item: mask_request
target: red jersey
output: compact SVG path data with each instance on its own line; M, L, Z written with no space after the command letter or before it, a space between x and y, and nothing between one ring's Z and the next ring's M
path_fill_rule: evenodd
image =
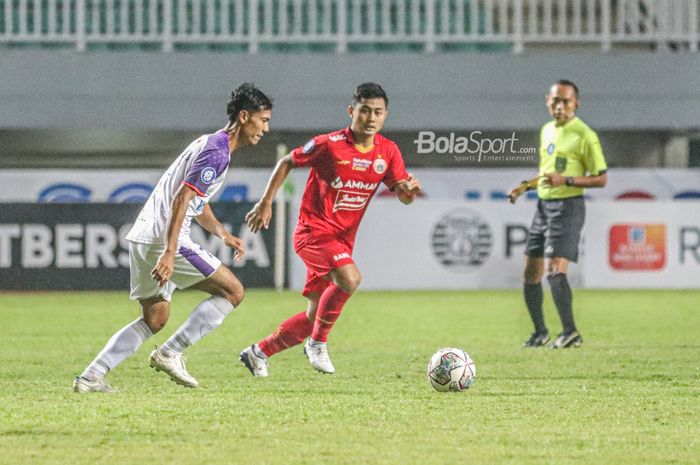
M304 246L309 240L319 238L337 238L343 241L352 249L356 233L369 202L382 182L391 189L399 182L407 179L408 175L401 153L394 142L378 134L374 135L374 147L366 153L359 151L354 144L352 131L348 128L331 133L317 136L301 147L295 149L290 153L295 167L311 166L311 170L303 195L298 222L294 234L294 245L297 250Z

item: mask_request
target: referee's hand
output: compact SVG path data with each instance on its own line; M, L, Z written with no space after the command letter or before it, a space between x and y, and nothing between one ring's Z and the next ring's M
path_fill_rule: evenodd
M515 203L517 199L523 192L520 188L513 188L515 189L511 189L507 195L508 199L511 204Z
M566 184L566 177L556 172L546 173L543 176L543 183L552 187L557 187L562 186Z

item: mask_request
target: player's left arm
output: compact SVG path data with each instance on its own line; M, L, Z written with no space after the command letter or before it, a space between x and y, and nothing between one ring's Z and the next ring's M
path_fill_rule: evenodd
M206 204L201 214L195 217L196 221L207 231L222 239L225 245L235 251L235 261L238 262L242 259L245 253L243 241L229 232L223 224L216 218L210 205Z

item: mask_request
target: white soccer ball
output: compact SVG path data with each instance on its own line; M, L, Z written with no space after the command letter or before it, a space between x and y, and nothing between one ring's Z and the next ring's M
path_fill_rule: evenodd
M441 392L454 391L462 391L468 389L475 379L476 373L475 363L466 352L458 348L442 348L432 356L428 366L427 373L429 381L436 390Z

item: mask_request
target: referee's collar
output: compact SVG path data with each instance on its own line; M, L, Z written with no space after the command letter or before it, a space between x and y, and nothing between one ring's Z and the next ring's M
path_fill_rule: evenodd
M562 125L558 125L556 124L556 120L554 120L554 124L555 128L560 129L566 128L576 120L579 118L576 116L575 116L563 124Z

